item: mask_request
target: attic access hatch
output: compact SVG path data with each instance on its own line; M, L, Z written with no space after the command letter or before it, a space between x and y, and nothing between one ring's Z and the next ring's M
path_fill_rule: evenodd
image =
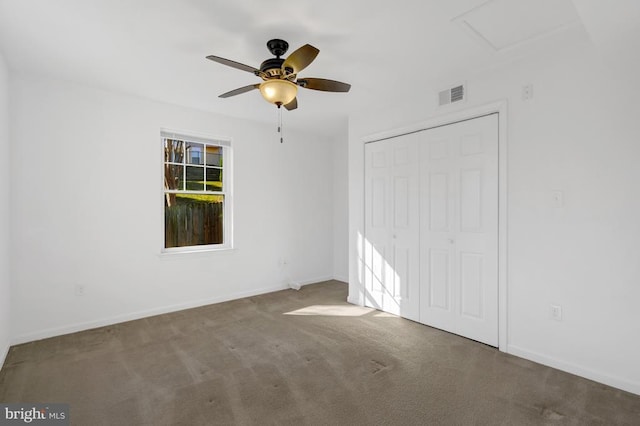
M456 17L452 21L456 23L476 39L487 45L495 51L499 52L562 30L579 21L579 17L571 0L490 0Z

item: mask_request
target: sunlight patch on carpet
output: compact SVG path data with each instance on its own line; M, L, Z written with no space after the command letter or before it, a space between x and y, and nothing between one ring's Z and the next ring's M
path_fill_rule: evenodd
M284 313L284 315L319 316L329 316L352 317L365 315L374 311L374 309L357 306L333 305L312 305L300 309Z

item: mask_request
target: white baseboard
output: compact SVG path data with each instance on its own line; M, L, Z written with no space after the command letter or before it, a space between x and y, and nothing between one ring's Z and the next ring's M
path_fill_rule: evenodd
M298 284L302 286L313 284L315 284L328 281L333 280L333 276L331 275L327 275L329 276L324 276L316 278L311 279L307 279L299 281Z
M9 341L6 341L0 349L0 370L2 369L6 360L10 347L11 346Z
M10 341L11 345L15 345L62 335L139 319L212 304L278 291L290 288L286 282L272 286L249 291L234 293L226 296L200 300L156 308L105 318L41 330L16 336ZM328 275L309 279L305 279L297 283L302 286L329 281L334 279L333 275ZM8 345L5 351L5 357L8 352L9 347Z
M347 276L335 275L334 277L333 275L333 280L339 281L344 283L347 284L348 282L348 278Z
M15 345L43 339L86 330L139 319L162 314L213 304L264 294L287 289L288 285L284 283L272 286L243 292L235 293L225 296L188 302L124 314L102 319L46 329L39 331L16 336L11 340L11 344Z
M629 392L640 395L640 383L632 381L622 378L613 376L568 362L512 345L507 345L507 352L510 354L573 374L604 384Z

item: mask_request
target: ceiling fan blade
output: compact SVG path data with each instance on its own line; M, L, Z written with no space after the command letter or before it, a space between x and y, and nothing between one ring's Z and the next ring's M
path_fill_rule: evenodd
M206 58L215 62L232 67L233 68L249 72L258 75L260 71L253 67L235 61L212 55L206 56Z
M258 88L261 84L255 84L246 86L227 92L218 96L221 98L226 98L244 93L245 93Z
M293 74L296 74L305 68L315 59L319 52L318 49L308 44L306 44L298 49L288 56L282 65L282 70L289 68L293 70Z
M295 83L304 88L315 90L325 91L332 92L348 92L352 86L349 84L333 80L324 79L318 78L300 78Z
M296 109L298 106L297 98L294 98L292 101L285 105L283 106L289 111Z

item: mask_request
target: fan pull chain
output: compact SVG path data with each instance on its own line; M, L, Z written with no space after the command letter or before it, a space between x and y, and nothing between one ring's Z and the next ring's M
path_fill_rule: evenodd
M282 109L279 105L278 108L278 132L280 135L280 143L283 143L283 133L282 114Z

